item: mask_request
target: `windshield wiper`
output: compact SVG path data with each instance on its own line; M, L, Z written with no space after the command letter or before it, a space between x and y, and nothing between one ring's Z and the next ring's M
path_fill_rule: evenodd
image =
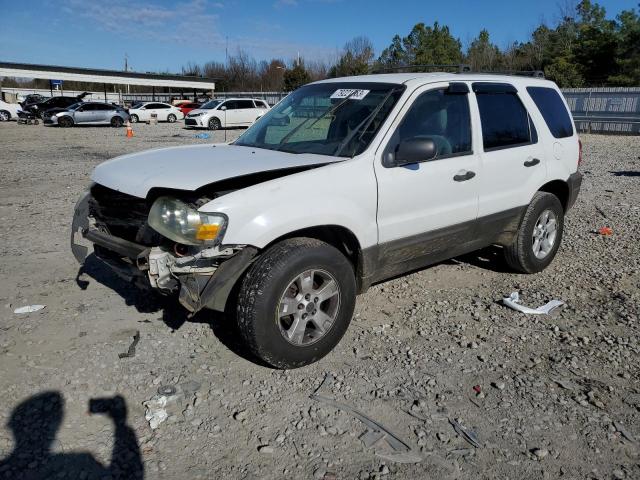
M338 146L333 156L338 156L346 146L350 143L353 138L364 125L363 131L358 139L360 141L362 137L371 123L384 105L393 93L399 90L397 89L393 89L389 91L389 92L374 110L357 125Z
M339 103L336 105L325 110L314 122L310 124L308 128L310 128L323 118L328 115L332 114L348 101L351 96L355 94L358 90L354 90ZM280 146L286 144L289 138L290 138L306 124L312 118L310 117L303 121L303 122L282 138L275 149L276 151L280 150Z

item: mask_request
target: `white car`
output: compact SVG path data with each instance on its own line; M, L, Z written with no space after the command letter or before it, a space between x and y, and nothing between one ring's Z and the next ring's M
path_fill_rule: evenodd
M230 127L245 127L250 126L257 120L270 110L266 101L259 99L235 98L231 98L225 100L215 99L208 102L196 109L188 113L185 119L185 126L207 128L213 130Z
M18 111L22 110L21 105L17 104L8 103L0 100L0 121L17 120L18 116Z
M537 273L549 266L562 240L565 215L575 202L581 185L581 146L568 107L555 83L539 78L482 74L406 73L331 79L307 85L290 94L230 145L197 145L167 148L126 155L99 165L92 174L93 183L77 202L72 230L72 251L82 264L92 243L96 255L124 275L160 292L177 294L182 305L192 313L209 308L235 315L242 338L257 357L278 368L294 368L319 360L339 342L350 322L357 294L365 292L371 284L491 245L501 246L508 264L518 272Z
M179 108L166 103L158 102L142 102L133 105L128 111L131 123L144 122L149 122L152 118L152 114L156 114L158 121L173 123L184 118L184 115Z

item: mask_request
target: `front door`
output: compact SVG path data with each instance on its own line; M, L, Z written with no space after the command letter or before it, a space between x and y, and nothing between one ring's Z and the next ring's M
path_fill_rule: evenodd
M238 106L238 102L235 100L228 100L218 107L218 110L224 110L220 112L221 122L224 127L231 126L237 126L240 122Z
M378 226L381 267L388 276L450 257L473 240L478 208L479 182L482 178L478 150L478 139L472 138L472 124L467 87L450 89L447 82L423 87L414 92L393 124L377 153L375 168L378 184ZM430 160L403 166L393 166L394 156L400 143L413 139L431 139L436 146L436 156Z

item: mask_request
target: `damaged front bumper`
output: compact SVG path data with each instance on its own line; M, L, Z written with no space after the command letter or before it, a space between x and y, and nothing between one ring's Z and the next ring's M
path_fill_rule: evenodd
M160 246L150 247L114 236L98 227L90 216L89 211L90 192L85 192L78 201L75 208L71 233L71 250L77 261L82 265L89 254L92 247L96 256L122 277L141 286L149 287L166 294L178 292L180 303L193 314L205 308L224 312L227 299L234 285L249 266L258 252L257 248L245 245L224 246L205 248L192 255L181 256Z

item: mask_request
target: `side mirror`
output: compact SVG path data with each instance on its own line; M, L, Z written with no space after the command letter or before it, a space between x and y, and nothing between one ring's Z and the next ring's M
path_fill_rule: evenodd
M400 166L427 161L432 159L436 156L437 152L436 146L433 140L429 138L414 137L404 140L397 146L395 151L394 166Z
M226 111L227 109L227 107L225 106L221 106L220 109L222 111Z

